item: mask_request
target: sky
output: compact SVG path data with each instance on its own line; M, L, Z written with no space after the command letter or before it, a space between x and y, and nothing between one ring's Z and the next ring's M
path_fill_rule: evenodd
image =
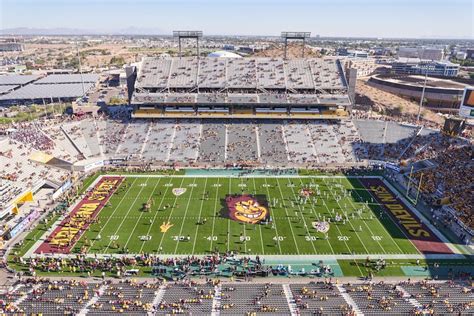
M33 28L70 28L106 32L117 31L133 27L139 30L151 30L159 34L169 34L174 30L201 30L208 35L279 35L281 31L310 31L312 35L344 37L427 38L474 38L474 0L280 0L112 0L0 0L0 29L24 27Z

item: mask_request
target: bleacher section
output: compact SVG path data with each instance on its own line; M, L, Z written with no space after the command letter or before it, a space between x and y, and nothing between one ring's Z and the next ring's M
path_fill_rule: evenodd
M139 108L133 113L134 118L175 117L197 115L216 114L220 118L236 116L228 105L240 106L245 105L252 110L248 115L271 118L272 111L268 112L259 110L254 114L253 107L258 105L268 109L270 104L279 105L284 111L277 111L278 116L286 116L290 105L305 105L313 107L302 112L296 109L294 113L300 115L322 115L324 111L333 111L338 108L342 110L351 103L348 97L344 75L337 59L300 59L284 60L280 58L221 58L207 57L198 59L194 57L166 58L145 57L138 68L132 101ZM209 105L215 105L222 108L218 111L210 111ZM161 111L149 110L150 105L158 105ZM208 106L202 111L201 106ZM337 112L338 115L345 112Z
M394 284L377 283L373 284L363 284L343 285L347 292L352 298L364 315L411 315L415 307L403 296L403 292L397 288Z
M262 313L274 315L289 315L290 311L289 306L287 301L281 284L223 284L221 290L220 315L245 315L249 313Z
M4 141L7 145L3 151L3 160L23 162L26 169L16 168L7 162L3 172L4 176L21 170L27 174L45 170L44 167L37 169L35 164L27 159L33 152L53 157L64 168L85 159L121 158L137 162L196 164L211 164L217 166L244 162L248 164L283 167L289 164L293 166L321 166L351 164L362 162L367 159L384 160L397 160L401 153L400 148L405 148L420 129L418 127L383 121L345 120L334 121L330 120L290 120L240 120L172 119L156 121L140 120L121 121L98 119L85 119L46 127L25 128L9 135L17 142L9 144L8 138ZM436 134L427 134L426 130L421 130L429 141L435 141ZM17 160L4 158L11 148L11 155L23 157ZM417 153L415 149L406 151L404 160ZM62 175L56 175L55 179L60 179ZM54 171L49 174L54 175L58 172ZM237 112L245 113L245 109Z
M179 284L174 285L170 284L165 287L165 293L162 299L158 304L157 315L186 314L199 315L210 314L215 292L214 286L206 284L205 285Z
M306 283L297 282L289 284L255 283L224 283L215 285L208 283L196 283L191 281L162 283L163 282L140 282L128 280L117 283L89 283L85 281L45 281L37 283L20 283L0 294L2 312L21 314L66 315L107 315L114 314L137 315L170 315L174 314L199 315L326 315L470 315L474 306L474 295L469 285L450 282L437 282L351 283L340 285L323 281Z
M348 314L352 309L343 297L337 287L333 284L318 282L320 283L300 284L290 284L290 288L300 314L303 315L341 315Z

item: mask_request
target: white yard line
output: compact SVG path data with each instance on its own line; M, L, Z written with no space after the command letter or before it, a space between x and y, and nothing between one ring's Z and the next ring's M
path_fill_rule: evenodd
M227 234L227 251L230 251L230 240L232 235L230 233L231 229L230 224L230 220L228 220ZM231 193L231 178L229 178L229 183L228 190L229 196Z
M163 195L161 195L161 200L157 210L155 211L155 215L153 216L152 221L148 229L147 234L148 235L150 235L151 230L155 222L156 218L159 214L161 207L165 199L165 196L169 189L169 186L167 186ZM144 241L142 244L139 252L141 253L143 249L144 245L149 241Z
M382 210L385 214L397 228L410 242L416 251L421 254L421 253L412 240L407 234L402 227L392 219L391 215L388 212L383 205L377 203L377 204ZM375 201L377 201L377 200L371 192L365 188L365 187L358 179L358 182L368 193L371 198ZM392 188L389 187L392 191L395 195L397 191ZM405 200L405 205L408 205Z
M347 250L348 248L349 253L352 253L351 249L348 244L346 240L344 240L344 245L345 243ZM339 232L340 236L344 236L343 235L341 231L337 225L331 225L336 227ZM329 209L326 204L324 200L322 200L323 204L326 208L328 212L329 213L330 213ZM361 276L364 276L364 274L359 266L360 265L357 265L358 269L361 274ZM366 255L368 254L363 254ZM354 255L353 256L354 258ZM355 260L354 261L355 263Z
M247 241L246 236L247 238L246 231L246 223L243 223L244 229L243 227L244 231L243 234L244 240L240 242L243 242L244 244L244 252L247 253ZM243 184L242 180L244 179L242 178L240 178L240 183ZM252 224L255 225L257 224ZM242 188L241 186L240 188ZM229 193L230 195L230 192ZM229 222L230 224L230 221Z
M279 238L280 236L278 233L278 229L276 223L276 218L272 217L275 229L276 236L274 238L276 237L277 240L275 241L277 242L280 254L282 254L281 246ZM271 196L268 187L269 186L267 182L266 177L265 179L266 189L268 197L268 202L270 202ZM282 237L284 237L283 235ZM283 201L282 202L283 204Z
M138 220L136 220L135 224L132 231L129 236L126 243L125 242L124 248L126 248L136 229L136 228L140 222L140 221L142 217L145 212L143 209L140 213ZM156 183L150 195L147 200L152 199L153 195L154 194L157 187L161 180L161 177Z
M197 239L198 232L200 225L197 225L197 227L194 238L193 242L192 255L194 255L195 248ZM200 208L199 212L198 221L199 223L201 221L201 217L204 201L204 196L203 196L200 204ZM207 187L207 183L208 179L206 177L205 181L204 194L205 194Z
M263 255L265 255L265 250L263 238L262 231L262 225L259 225L259 230L261 242L262 254ZM254 186L255 193L256 195L257 190L255 180L256 179L252 178Z
M129 187L126 192L122 197L119 202L114 209L112 213L108 218L106 222L101 228L98 234L99 235L101 235L102 232L107 225L110 220L118 209L127 196L129 192L137 180L137 178L136 178ZM89 249L93 249L92 248L95 243L96 239L94 239L93 241L92 239L91 246L90 245ZM109 202L110 204L111 197L109 198ZM122 186L123 182L123 180L121 184ZM119 186L117 189L118 189L121 187ZM99 214L98 217L100 214L99 212Z
M343 240L344 244L345 244L347 249L350 254L352 254L351 248L349 246L346 240ZM325 207L329 214L331 214L331 213L327 205L326 204L324 199L320 199L322 200L322 203ZM336 227L338 231L340 236L344 236L343 235L341 231L337 225L331 225ZM357 265L358 269L361 274L361 276L364 276L364 274L360 268L359 265Z
M115 231L115 233L110 236L117 235L120 230L122 226L127 220L128 215L134 206L140 195L140 194L145 187L148 182L149 178L147 178L145 182L145 185L142 186L129 208L124 218L118 227ZM105 251L107 251L109 248L113 240L111 239L108 244ZM124 196L126 196L125 194Z
M179 196L176 196L169 215L167 221L168 222L169 222L172 216L173 210L176 204L178 197ZM159 247L158 245L158 250L161 249L164 238L167 232L168 231L164 232L160 240ZM184 178L182 178L181 182L179 187L182 187L184 180Z
M388 260L397 259L407 260L426 259L433 260L456 259L464 259L464 255L454 254L430 254L426 255L416 254L407 255L395 254L389 254L385 255L381 255L376 258L379 258ZM313 254L309 255L295 255L291 257L297 260L309 260L313 261L320 260L363 260L367 258L367 254L355 255L324 255ZM88 253L83 256L89 259L94 259L98 258L102 259L113 258L132 258L143 255L139 253L119 254L113 254L115 253L107 254L103 253L99 254L92 253ZM52 258L61 259L66 258L73 259L77 259L77 254L34 254L30 257L23 257L26 258ZM286 255L265 255L265 260L288 260L289 256L287 254ZM176 258L176 255L172 254L164 254L159 257L164 259L169 258ZM202 258L208 257L208 254L204 254L200 255L195 255L195 257ZM236 255L237 258L248 257L245 253L243 256Z
M306 230L307 235L308 237L311 236L309 229L304 216L303 213L303 211L300 204L296 202L295 203L299 211L298 213L300 214L302 219L303 219L304 227ZM317 253L316 246L315 248L314 241L310 240L308 241L310 241L313 248L314 253ZM293 198L297 199L297 196L292 186L290 186L291 189L293 194ZM291 183L288 178L288 184L292 184ZM280 188L280 186L277 178L277 182ZM281 193L281 188L280 191Z
M384 225L377 220L379 225L380 226L381 226L384 231L387 235L389 239L399 250L402 255L404 252L391 236L387 230ZM363 220L362 220L366 226L369 230L373 237L373 235L374 235L368 224ZM347 199L352 205L355 210L356 205L354 203L351 199L347 198ZM359 191L355 188L353 188L358 197L362 200L362 198L358 192ZM375 219L377 219L377 215L375 214L371 208L369 208L369 211L373 214ZM380 243L378 244L383 248ZM386 253L385 248L384 251ZM346 182L348 182L347 179Z
M357 237L358 238L367 254L370 254L366 246L360 237L357 231L353 225L352 224L350 220L348 221L354 232ZM338 205L341 211L342 214L343 210L343 209L338 200L337 200L335 195L331 189L332 188L328 188L329 191ZM326 185L327 188L328 184L323 178L323 181ZM336 224L335 224L336 226L338 225ZM383 251L383 246L382 249Z
M286 213L288 222L292 235L296 248L298 255L300 254L299 248L296 239L293 229L293 225L292 224L286 207L283 205ZM276 178L277 184L283 204L285 203L284 201L285 199L282 192L281 187L279 183L278 178Z
M315 205L313 201L311 199L310 201L310 205L312 214L319 219L320 219L320 214L315 211ZM332 247L331 242L330 244L329 239L325 239L329 246L333 254L335 254L334 249ZM299 180L301 184L301 185L305 185L300 178ZM314 182L312 181L310 182L314 184Z
M181 224L180 230L178 236L180 236L182 235L182 231L184 226L184 222L187 220L186 216L188 211L191 199L194 188L194 183L195 185L196 178L194 178L193 181L193 185L191 188L185 212L184 217ZM180 241L179 238L176 243L175 249L174 252L176 254Z
M215 201L214 211L213 215L213 219L211 235L210 251L213 252L212 245L213 247L213 240L215 223L217 208L218 195L219 189L219 179L218 177L217 185Z
M414 215L420 219L439 239L441 241L447 245L455 255L456 254L462 255L459 251L438 229L432 225L430 220L429 220L421 213L410 203L407 200L403 194L398 194L398 191L387 181L383 178L380 180L391 190L394 195L399 197L402 202L412 211Z

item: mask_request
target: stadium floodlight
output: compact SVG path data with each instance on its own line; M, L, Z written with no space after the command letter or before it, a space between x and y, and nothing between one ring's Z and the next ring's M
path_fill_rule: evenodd
M311 32L290 32L284 31L282 32L281 33L281 37L285 40L284 59L287 59L287 52L288 40L301 40L303 41L302 54L302 58L304 58L305 44L306 38L310 38L311 34Z
M182 55L181 50L181 39L196 39L197 49L197 57L199 58L200 53L199 48L199 38L203 38L203 32L201 31L173 31L173 36L174 38L178 38L179 48L179 57L181 58Z

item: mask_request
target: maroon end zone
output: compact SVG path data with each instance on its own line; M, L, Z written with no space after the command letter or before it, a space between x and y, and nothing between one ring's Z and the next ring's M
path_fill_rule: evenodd
M75 244L93 221L123 180L123 177L102 177L92 190L86 193L86 195L74 208L58 226L35 251L36 254L45 253L60 253L65 254L69 253Z
M393 193L385 184L381 179L375 178L363 178L358 179L377 201L385 211L412 242L421 253L426 254L453 254L452 250L434 234L432 230L416 216L406 204L400 199L398 195Z

